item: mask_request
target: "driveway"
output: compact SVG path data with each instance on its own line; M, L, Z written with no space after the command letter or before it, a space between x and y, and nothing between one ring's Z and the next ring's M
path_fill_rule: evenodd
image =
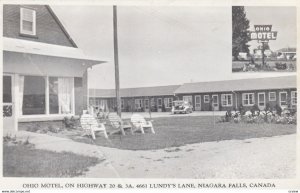
M182 147L158 150L144 151L136 151L115 149L111 148L101 147L102 152L107 160L89 169L84 177L121 178L214 178L232 178L236 179L255 178L269 179L278 178L294 178L296 175L296 134L292 135L288 135L265 138L255 138L244 140L232 140L217 142L211 142L187 145Z

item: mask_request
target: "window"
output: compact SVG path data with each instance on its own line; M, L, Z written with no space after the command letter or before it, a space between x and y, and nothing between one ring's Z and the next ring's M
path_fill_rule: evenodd
M3 103L12 103L12 80L11 76L5 76L4 74L3 79Z
M243 93L242 96L243 101L243 105L248 106L254 105L254 93Z
M291 94L291 103L292 105L296 105L297 103L297 92L296 91L292 91Z
M172 106L173 99L171 98L164 98L164 106L167 108L173 107Z
M192 96L183 96L183 101L190 102L188 103L193 104L192 100Z
M24 76L22 82L23 80L22 88L23 92L22 107L22 111L23 115L31 115L46 114L46 82L45 77L35 76ZM21 88L21 83L20 86Z
M276 92L269 92L269 101L276 101Z
M209 95L204 95L204 103L209 103Z
M59 109L58 92L58 78L56 77L49 77L49 110L50 114L57 114L59 113Z
M157 105L158 107L162 107L162 100L163 99L159 98L157 100Z
M53 77L31 76L19 76L19 94L24 97L20 97L20 111L22 115L30 115L53 114L69 114L73 113L74 107L73 100L74 102L74 79L72 78Z
M221 102L222 106L232 106L232 94L221 94Z
M20 10L20 32L21 34L32 35L36 35L36 11L32 9L24 8L22 7Z

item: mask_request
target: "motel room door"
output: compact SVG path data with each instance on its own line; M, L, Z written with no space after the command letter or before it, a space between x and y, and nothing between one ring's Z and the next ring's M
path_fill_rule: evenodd
M144 110L145 112L149 112L149 99L144 99Z
M281 108L283 109L287 108L287 92L280 92L279 95L279 99Z
M201 95L196 95L195 98L195 110L197 111L201 111Z
M212 95L212 107L214 111L218 111L219 109L219 104L218 95Z
M264 110L266 105L265 98L265 93L258 93L258 107L260 110Z
M14 82L13 75L5 74L3 76L3 135L10 134L16 131L17 131L17 123L15 119L15 115L14 98L14 94L13 96L14 90Z

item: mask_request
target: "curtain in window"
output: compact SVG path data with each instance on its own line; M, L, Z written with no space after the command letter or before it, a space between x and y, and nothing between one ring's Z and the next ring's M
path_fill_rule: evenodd
M67 114L72 113L72 101L73 83L73 79L71 78L58 78L58 96L60 113L63 114Z
M19 109L20 115L23 115L23 105L24 89L24 76L19 76Z

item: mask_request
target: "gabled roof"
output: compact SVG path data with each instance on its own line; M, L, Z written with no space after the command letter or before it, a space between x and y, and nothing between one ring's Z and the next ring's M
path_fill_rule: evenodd
M174 92L175 94L196 93L204 93L221 92L244 91L258 90L273 89L281 89L296 88L296 76L283 76L281 77L268 77L264 78L246 79L226 80L222 81L204 82L190 83L186 83L181 86Z
M120 89L120 96L123 97L131 97L150 96L158 96L173 95L175 90L181 85L170 85L168 86L164 86L148 87L128 88L126 88ZM89 96L92 97L99 97L108 98L115 97L115 89L89 89Z
M68 33L66 29L58 18L57 16L49 5L45 5L47 9L54 19L59 26L70 42L75 48L79 48L78 47L74 41L71 37L69 33Z

